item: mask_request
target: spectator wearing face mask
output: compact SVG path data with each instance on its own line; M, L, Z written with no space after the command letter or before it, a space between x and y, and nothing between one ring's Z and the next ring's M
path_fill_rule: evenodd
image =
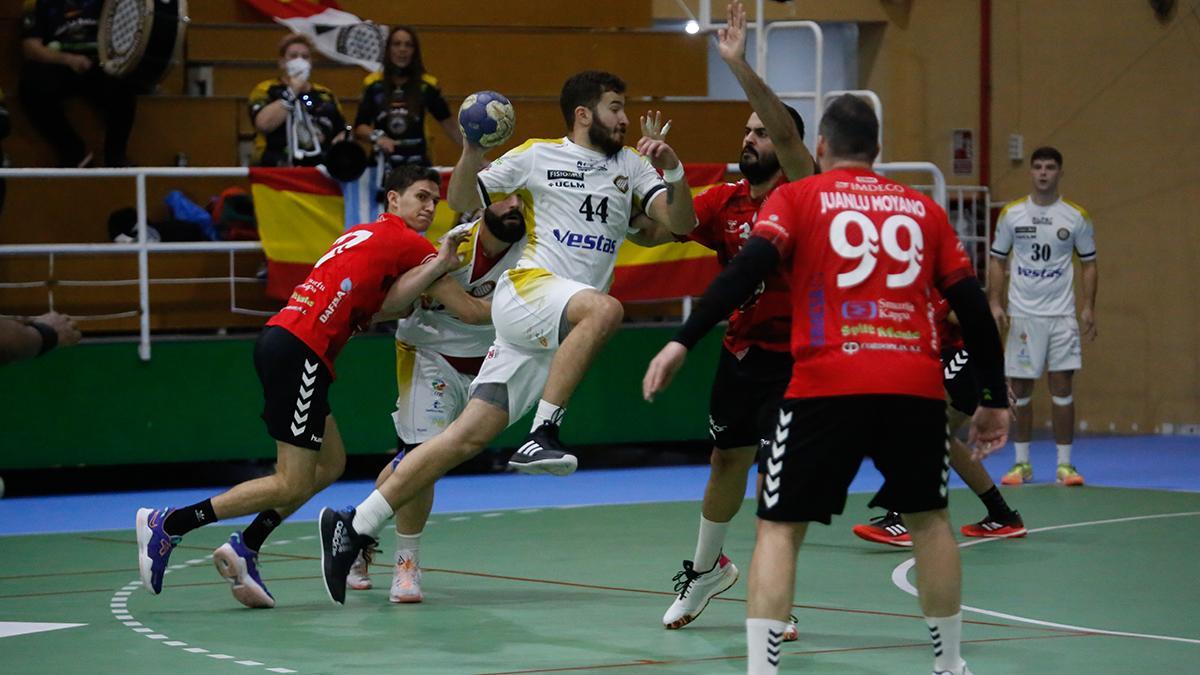
M414 29L404 26L393 26L389 33L383 69L365 78L362 98L355 121L355 134L364 141L373 143L376 151L385 157L390 167L408 164L427 166L431 164L426 126L426 114L431 115L448 137L460 147L464 143L455 118L437 85L437 79L425 72L419 41Z
M280 77L260 82L251 92L249 98L249 114L256 131L255 146L251 162L254 166L312 166L322 163L329 146L340 137L346 126L343 113L336 97L331 90L310 80L313 46L309 38L299 34L290 34L281 41L279 48Z

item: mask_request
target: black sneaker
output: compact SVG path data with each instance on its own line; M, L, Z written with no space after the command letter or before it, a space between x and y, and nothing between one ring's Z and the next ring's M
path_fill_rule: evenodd
M330 600L338 604L344 604L347 584L347 574L357 558L360 551L375 541L372 537L357 533L352 526L354 510L339 511L325 507L321 510L319 518L319 540L321 544L321 559L324 585Z
M542 474L546 473L562 476L569 475L576 470L578 462L576 457L569 453L558 437L558 425L547 421L527 436L525 441L509 460L508 466L517 471L528 474Z

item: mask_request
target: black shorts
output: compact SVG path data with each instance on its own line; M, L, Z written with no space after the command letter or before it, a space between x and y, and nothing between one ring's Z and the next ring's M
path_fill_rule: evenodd
M978 406L978 382L975 371L974 362L970 360L967 350L949 347L942 351L941 355L943 366L944 385L951 407L968 416L973 415Z
M950 450L944 401L901 395L855 395L805 399L784 399L770 449L762 463L765 469L763 488L759 496L758 517L769 521L830 523L832 515L844 511L848 488L865 457L870 457L886 481L869 504L906 514L946 508Z
M790 353L750 348L741 360L722 346L717 370L713 383L710 398L709 429L716 448L763 447L765 440L771 433L778 409L791 376L793 362Z
M264 406L262 417L272 438L299 447L319 451L323 440L326 416L330 413L328 391L333 377L318 355L291 332L279 326L267 326L260 335L255 346L253 361L264 392Z

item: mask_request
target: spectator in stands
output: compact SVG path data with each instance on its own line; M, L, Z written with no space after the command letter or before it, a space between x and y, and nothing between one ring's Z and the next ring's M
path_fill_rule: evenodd
M56 312L49 312L26 322L0 317L0 365L33 358L44 354L57 346L69 346L78 343L81 338L81 334L72 318Z
M383 70L368 76L364 81L364 89L355 122L355 132L358 137L373 144L377 152L383 153L391 167L406 164L430 165L429 140L426 134L425 117L427 112L433 116L449 138L460 146L464 145L461 133L435 78L425 71L417 35L411 27L394 26L389 33Z
M261 82L251 92L249 98L249 114L256 131L255 146L252 163L257 166L310 166L321 164L330 145L343 137L346 123L338 100L331 90L310 80L314 45L308 37L300 34L289 34L280 43L278 51L281 74L278 78Z
M92 154L67 119L63 100L74 95L83 95L97 106L105 118L104 164L111 167L128 166L127 145L134 121L136 106L136 90L130 83L110 76L98 64L97 39L102 0L38 0L26 2L22 31L22 48L24 59L19 85L19 97L34 128L54 146L59 167L86 167L92 165Z

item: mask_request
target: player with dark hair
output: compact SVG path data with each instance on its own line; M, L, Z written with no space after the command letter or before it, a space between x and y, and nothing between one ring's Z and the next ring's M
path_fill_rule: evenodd
M782 264L789 280L793 311L792 338L793 372L765 463L767 469L759 496L757 541L751 564L746 625L749 673L777 673L780 647L794 595L796 556L810 521L827 523L844 509L847 490L864 457L870 456L886 481L872 502L902 513L913 538L919 600L935 647L934 671L940 674L963 675L968 671L961 657L961 567L946 508L949 452L938 338L930 304L935 289L944 295L959 318L980 377L980 407L973 419L971 435L979 454L994 451L1006 441L1008 418L1000 340L981 288L943 210L929 198L870 170L877 153L878 120L868 104L850 94L836 98L822 116L817 152L822 174L778 188L761 210L748 242L715 280L678 334L652 361L642 388L647 399L665 388L684 361L689 347L750 296L768 274ZM885 318L878 311L883 305L913 308Z
M1033 420L1031 405L1034 386L1045 370L1051 398L1053 431L1057 452L1056 483L1067 486L1082 486L1085 480L1071 461L1075 426L1073 374L1082 367L1081 339L1090 342L1096 338L1095 303L1098 281L1094 227L1088 212L1082 206L1062 198L1058 190L1063 171L1063 155L1055 148L1046 146L1035 149L1029 162L1033 193L1004 207L997 222L988 270L991 310L999 326L1008 325L1006 371L1016 398L1014 437L1016 460L1013 468L1000 479L1004 485L1020 485L1033 479L1030 449ZM1073 258L1077 255L1080 262L1081 300L1076 320ZM1005 309L1006 265L1010 267L1007 277L1007 315Z
M511 150L482 170L485 148L467 144L451 177L447 200L456 211L470 211L518 192L524 197L529 242L516 266L500 277L494 292L492 316L497 336L472 386L465 410L445 430L413 451L388 479L352 512L323 509L319 528L325 586L333 602L344 603L347 569L396 509L410 501L450 469L477 454L510 424L536 405L533 428L508 465L526 473L570 474L578 462L557 437L567 402L600 348L618 328L624 313L619 301L604 292L612 277L619 241L630 233L630 219L643 212L678 235L688 234L695 225L695 215L683 168L674 151L662 140L641 137L636 150L623 146L627 124L623 82L613 74L587 70L566 80L560 99L564 111L570 111L568 136L557 139L532 139Z
M266 538L288 516L343 473L346 450L329 406L328 391L334 377L333 363L351 336L375 321L394 317L407 309L421 292L427 292L469 323L487 323L490 311L488 304L467 295L458 284L442 275L458 266L457 247L461 237L448 237L439 252L421 235L431 224L439 193L438 172L411 166L393 172L387 182L388 209L376 222L359 225L346 231L315 264L307 279L296 287L286 306L267 322L254 347L254 364L263 388L265 403L262 416L278 450L275 474L247 481L207 500L181 508L139 509L136 516L139 568L144 586L155 595L160 592L171 552L188 531L219 521L257 512L254 522L215 551L214 562L219 573L231 582L234 596L248 607L274 607L275 601L257 572L257 554Z
M792 312L786 278L779 272L768 275L753 297L731 314L711 391L709 425L714 444L710 459L711 472L704 493L694 559L683 561L682 569L674 578L677 596L661 620L667 629L680 629L696 619L714 597L730 588L737 582L739 571L722 550L728 526L744 500L747 473L771 432L773 420L786 389L792 366L789 339ZM642 231L629 239L646 247L689 239L716 251L721 265L727 264L747 242L759 208L778 186L813 174L813 160L804 144L804 125L798 113L782 102L745 61L746 15L741 2L730 3L728 25L718 33L718 51L742 86L753 109L746 123L739 163L744 179L710 188L693 199L699 225L684 238L650 222L636 221ZM795 639L797 634L792 626L786 638Z

